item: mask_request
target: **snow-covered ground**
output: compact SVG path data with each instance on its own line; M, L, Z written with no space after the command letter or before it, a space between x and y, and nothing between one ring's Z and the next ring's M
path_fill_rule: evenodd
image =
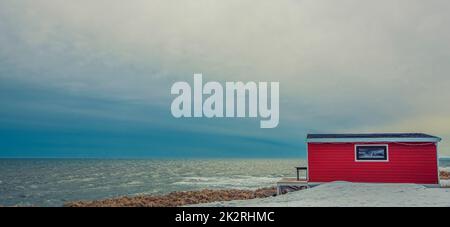
M441 187L450 188L450 180L441 180L440 183Z
M450 188L428 188L420 185L410 184L373 184L340 182L334 182L325 184L305 190L293 192L283 195L269 198L248 200L210 203L211 204L201 204L196 206L212 206L249 207L270 207L327 206L335 207L362 206L380 206L384 207L401 206L441 206L450 207Z

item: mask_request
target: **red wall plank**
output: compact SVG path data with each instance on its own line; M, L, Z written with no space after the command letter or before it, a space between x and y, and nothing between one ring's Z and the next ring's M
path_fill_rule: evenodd
M336 143L332 144L322 143L310 143L308 146L308 160L309 182L316 182L346 181L355 182L382 183L406 183L429 184L438 184L438 176L436 146L435 144L430 144L424 145L420 143L383 143L388 145L388 162L359 162L355 161L355 143Z

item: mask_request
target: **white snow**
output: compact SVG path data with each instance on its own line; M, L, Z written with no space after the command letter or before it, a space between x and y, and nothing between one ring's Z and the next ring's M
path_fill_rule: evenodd
M440 180L440 183L441 187L450 188L450 180Z
M405 206L409 207L426 206L441 206L450 207L450 188L428 188L421 185L411 184L374 184L360 183L338 182L334 182L320 185L316 187L300 191L293 192L283 195L260 199L220 202L196 205L201 206L260 207L307 207L314 206L337 207L351 207L355 206L360 207L372 206L381 207L401 207Z

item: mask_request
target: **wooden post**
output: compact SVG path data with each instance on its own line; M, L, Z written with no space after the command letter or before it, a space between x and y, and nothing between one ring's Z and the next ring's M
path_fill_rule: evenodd
M307 171L307 167L296 167L297 173L297 181L300 181L300 177L299 172L300 170L304 170Z

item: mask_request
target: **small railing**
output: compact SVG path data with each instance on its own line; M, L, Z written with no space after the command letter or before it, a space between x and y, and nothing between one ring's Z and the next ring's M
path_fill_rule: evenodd
M303 180L307 181L307 170L309 168L305 167L295 167L296 169L297 179L296 177L297 181ZM299 172L301 171L305 171L305 175L306 177L304 179L300 179L300 174Z

